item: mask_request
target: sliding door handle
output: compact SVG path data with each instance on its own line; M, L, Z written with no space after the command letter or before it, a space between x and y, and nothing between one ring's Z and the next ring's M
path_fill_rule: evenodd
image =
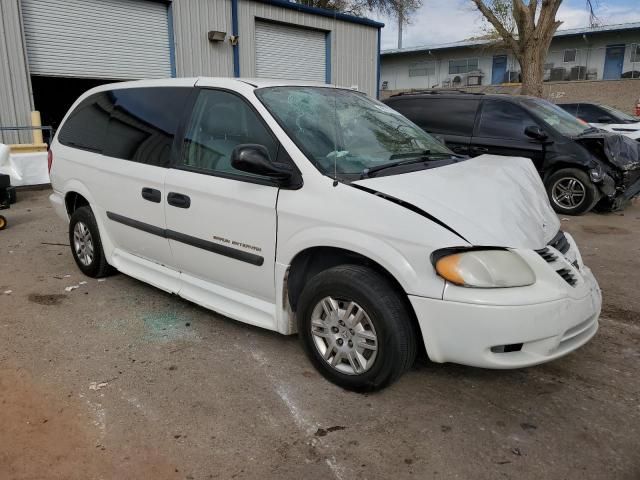
M161 194L160 190L155 189L147 187L143 187L142 190L141 194L143 199L150 201L154 203L160 203L161 201Z
M475 153L483 154L484 153L488 153L489 151L489 149L485 147L477 147L473 146L475 147L471 147L471 151Z
M174 192L170 192L167 196L167 202L171 205L178 208L189 208L191 202L189 196Z

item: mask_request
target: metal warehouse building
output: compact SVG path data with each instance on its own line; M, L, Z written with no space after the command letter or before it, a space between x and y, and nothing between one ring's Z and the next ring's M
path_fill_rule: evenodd
M308 80L356 87L371 96L378 92L380 35L381 23L279 0L0 0L0 127L29 125L31 110L41 110L43 123L56 127L69 106L81 93L94 86L112 81L154 78L196 76L261 77ZM0 132L0 143L31 142L31 133Z

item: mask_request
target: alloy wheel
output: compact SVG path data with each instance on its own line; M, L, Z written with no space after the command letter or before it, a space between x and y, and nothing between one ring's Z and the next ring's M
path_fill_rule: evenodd
M94 256L94 245L90 230L85 223L78 221L74 227L73 236L73 245L75 253L80 262L85 266L89 266L93 262Z
M566 209L575 209L581 206L586 198L586 187L580 180L574 177L564 177L557 180L552 187L552 198L556 205Z
M376 360L378 348L378 339L374 325L366 311L354 301L343 299L339 299L328 296L317 303L312 312L311 319L311 331L314 344L318 352L327 364L339 372L349 375L359 375L369 370Z

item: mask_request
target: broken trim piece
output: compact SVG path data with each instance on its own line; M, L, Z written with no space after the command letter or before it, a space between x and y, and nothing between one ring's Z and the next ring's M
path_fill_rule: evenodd
M351 183L350 186L387 200L416 213L424 217L441 226L457 236L466 242L472 244L466 238L445 223L427 212L413 205L395 197L383 193L358 184Z

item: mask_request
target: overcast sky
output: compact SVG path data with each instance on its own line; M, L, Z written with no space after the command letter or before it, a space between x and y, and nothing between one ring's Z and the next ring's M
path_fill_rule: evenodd
M457 41L481 34L483 22L479 13L470 0L423 0L423 7L412 17L411 24L404 29L403 42L403 47L438 44ZM601 24L614 24L640 21L640 15L639 0L598 0L598 16ZM558 18L564 22L560 29L574 28L588 26L589 22L589 16L584 0L565 0L560 9ZM392 19L378 18L386 24L382 31L382 49L397 48L397 27ZM371 18L377 19L374 14Z

